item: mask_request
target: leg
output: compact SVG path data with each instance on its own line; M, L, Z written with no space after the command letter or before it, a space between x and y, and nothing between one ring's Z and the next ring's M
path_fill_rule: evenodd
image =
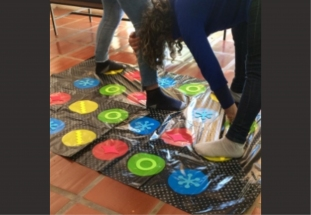
M171 110L179 110L184 108L185 104L179 101L169 97L164 94L161 90L158 85L157 78L157 71L151 68L144 60L140 52L139 51L138 56L138 62L141 75L143 89L146 89L147 93L147 107L152 107L160 109ZM134 26L136 32L139 33L140 26L142 18L144 12L151 4L150 0L117 0L121 6L124 11L132 22Z
M102 72L103 70L107 70L122 69L123 66L112 62L108 60L108 53L109 47L113 37L114 33L120 22L123 15L123 12L118 2L114 0L102 0L103 8L104 10L104 14L98 28L96 39L95 57L96 65L96 73L98 74Z
M243 146L249 132L251 125L255 119L261 108L261 0L252 0L249 15L250 19L248 24L247 35L247 47L246 70L246 79L238 111L235 119L230 127L228 132L224 138L213 142L199 144L195 145L195 149L200 155L214 157L220 156L237 158L242 156L244 152Z
M231 126L226 137L232 141L243 144L246 140L249 131L252 124L259 112L261 108L261 0L253 0L250 9L250 18L248 28L247 48L248 52L246 62L246 81L244 87L243 93L239 107L236 119Z
M232 95L236 103L239 103L241 98L242 93L245 82L245 74L247 47L247 23L242 23L232 29L233 38L235 47L235 76L232 83L230 88L231 92Z

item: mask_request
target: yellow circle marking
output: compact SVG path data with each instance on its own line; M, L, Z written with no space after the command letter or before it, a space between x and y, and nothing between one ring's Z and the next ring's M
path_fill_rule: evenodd
M215 94L213 93L210 94L211 99L217 102L219 102Z
M88 130L84 130L82 129L80 130L75 130L68 133L62 137L62 140L63 144L69 147L75 147L85 145L92 142L96 138L96 134L93 132Z
M122 69L118 70L111 70L107 72L106 72L103 74L110 75L115 75L120 73L124 70Z
M233 158L221 157L205 157L206 159L211 161L218 162L222 162L227 161L232 159Z
M82 101L78 101L70 105L69 108L72 111L81 114L85 114L90 113L94 111L98 108L98 104L92 101L88 100L80 100Z

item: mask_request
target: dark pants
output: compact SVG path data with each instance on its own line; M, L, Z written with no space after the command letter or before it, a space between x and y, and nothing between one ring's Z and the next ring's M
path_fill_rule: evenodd
M235 77L231 86L231 90L238 93L243 93L238 107L238 111L235 119L226 135L226 137L232 141L239 143L243 143L245 142L251 126L261 108L261 0L252 0L250 7L248 24L244 23L232 29L233 36L235 43L236 66Z

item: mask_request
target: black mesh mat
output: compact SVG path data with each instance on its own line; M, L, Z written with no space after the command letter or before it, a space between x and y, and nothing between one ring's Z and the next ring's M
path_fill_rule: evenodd
M192 145L203 140L208 141L215 140L224 135L227 130L224 120L224 113L219 104L214 98L208 84L204 81L190 77L159 71L159 84L166 93L187 103L188 107L180 112L163 111L145 108L145 102L141 88L138 68L127 67L124 71L111 71L98 77L94 75L95 65L94 59L90 59L76 66L56 75L52 75L50 83L50 118L50 147L52 152L69 158L79 163L125 184L131 186L189 213L196 214L243 214L254 202L261 190L261 171L260 162L261 140L261 115L257 116L255 128L250 133L245 147L246 151L244 156L240 159L233 159L223 162L214 162L206 160L194 152ZM150 175L140 175L130 170L131 159L143 153L156 156L166 163L159 172ZM81 105L82 114L70 109L74 103L87 100L97 104L97 108L88 112L89 108ZM108 113L107 111L118 109L125 111L128 116L117 122L107 122L100 119L99 115L105 115L105 120L114 119L122 113ZM107 92L117 91L116 84L123 89L116 95L102 95L101 90L105 87L111 86ZM80 131L69 138L67 134L80 129L90 131L93 135L91 139L87 139L87 135ZM181 186L184 190L177 191L173 179L173 174L180 174L176 186ZM122 142L120 146L111 147L111 142L116 140ZM177 136L171 140L167 139L170 132ZM180 86L186 86L189 91L187 95L180 90L186 88ZM57 93L67 94L67 99L62 98ZM139 159L135 164L141 163L149 158ZM208 183L204 185L200 184L203 179L207 179ZM194 93L195 89L203 89L199 94ZM136 99L132 100L134 94L140 94ZM103 154L110 157L101 158ZM114 156L122 151L122 155ZM144 170L148 167L139 166ZM72 140L75 144L71 145Z

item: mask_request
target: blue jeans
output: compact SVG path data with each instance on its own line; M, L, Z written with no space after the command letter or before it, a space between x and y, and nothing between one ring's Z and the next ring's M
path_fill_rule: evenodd
M227 138L233 141L241 144L245 142L251 126L261 108L261 0L252 0L249 11L249 20L247 24L247 56L246 54L245 84L243 84L243 67L240 71L236 71L239 75L233 82L231 89L238 93L243 85L243 92L236 117L229 129L228 133L226 135ZM239 65L235 68L238 69L243 65L244 65L245 47L243 49L243 43L237 41L235 46L241 46L236 49L236 59L238 59ZM245 27L241 26L237 26L237 29L233 29L234 39L240 40L238 39L245 37Z
M138 32L142 18L143 13L147 7L151 5L150 0L102 0L104 11L104 15L99 25L97 33L96 42L95 57L95 61L99 63L108 60L108 50L114 34L122 18L124 11L132 22L136 32ZM157 84L157 71L149 67L149 65L145 62L140 54L137 55L138 63L141 76L142 88L156 84Z

